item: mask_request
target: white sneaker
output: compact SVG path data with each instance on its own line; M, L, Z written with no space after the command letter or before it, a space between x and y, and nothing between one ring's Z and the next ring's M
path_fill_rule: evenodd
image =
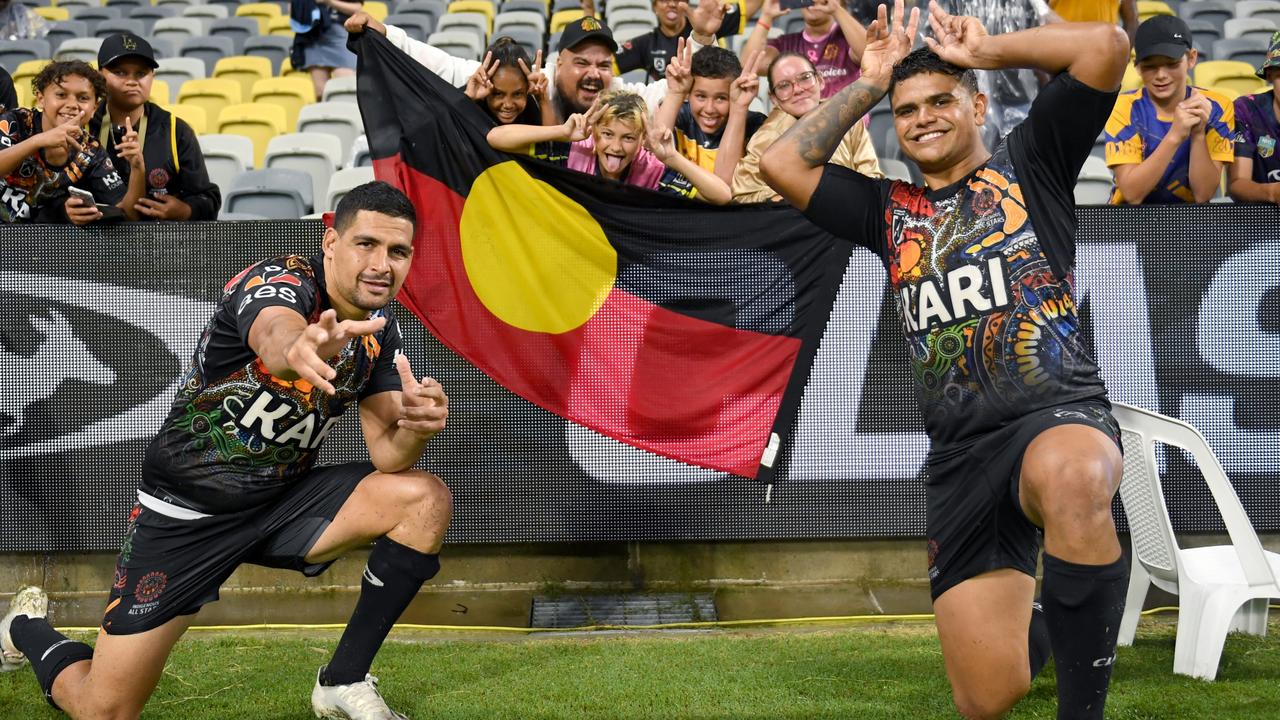
M26 657L14 646L10 633L10 626L13 619L20 614L30 617L45 617L47 613L48 597L39 587L29 586L19 590L11 601L8 612L0 621L0 673L20 669L26 662Z
M377 678L367 673L364 681L345 685L333 686L325 686L320 683L320 673L324 670L323 666L317 674L317 679L311 697L312 708L317 718L340 720L408 720L407 716L401 714L390 709L377 689Z

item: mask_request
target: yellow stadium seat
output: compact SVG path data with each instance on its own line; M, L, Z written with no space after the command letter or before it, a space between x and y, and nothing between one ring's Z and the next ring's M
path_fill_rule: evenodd
M239 82L218 78L207 78L205 79L189 80L183 83L178 92L177 103L196 106L204 110L207 118L218 118L221 110L225 107L242 102L243 96Z
M39 7L31 8L41 17L51 22L70 20L70 13L65 7L41 6Z
M246 99L251 97L253 85L259 80L272 77L273 69L270 59L262 56L249 56L241 55L220 58L216 63L212 75L215 78L230 80L237 82L241 89L241 98Z
M270 19L267 24L267 35L277 35L287 37L291 37L295 34L291 26L289 16L282 16Z
M158 79L153 79L152 82L150 100L154 103L164 106L169 104L171 100L170 88L166 81Z
M292 69L291 58L287 57L282 62L280 72L278 77L291 77L310 78L310 74L305 71Z
M1246 94L1263 91L1268 87L1266 83L1256 76L1254 67L1246 62L1227 60L1207 61L1198 63L1194 69L1195 84L1201 87L1223 87L1230 88L1241 94Z
M253 103L270 103L284 108L286 115L286 128L290 131L296 127L298 115L302 107L316 101L313 82L309 78L287 77L262 79L254 84L251 98Z
M207 134L208 130L208 114L202 106L184 103L176 103L165 107L170 113L186 122L190 126L197 135Z
M32 82L39 73L51 60L38 59L25 61L19 64L12 75L19 102L22 107L32 107L34 100Z
M1137 7L1140 23L1154 16L1161 15L1169 15L1171 16L1176 14L1169 5L1160 0L1138 0Z
M227 134L236 134L248 137L254 142L255 167L262 167L267 147L270 139L286 131L286 110L278 105L267 103L244 103L226 106L220 113L216 132Z
M1126 67L1121 87L1121 91L1126 91L1135 90L1143 86L1142 79L1137 69L1130 63Z
M253 2L240 5L236 8L235 15L239 17L251 17L257 20L259 24L259 35L265 35L269 33L269 24L272 19L283 16L280 7L274 3L258 2Z
M389 7L386 3L375 0L370 0L363 3L363 10L380 22L383 22L389 13Z
M488 0L455 0L449 3L447 10L448 13L466 12L478 12L487 16L491 30L496 13L493 3Z
M565 26L580 19L584 16L584 12L580 9L566 9L554 13L551 18L549 32L554 33L562 31Z
M1233 102L1239 97L1244 94L1231 86L1223 85L1216 85L1208 89L1219 93L1225 96Z

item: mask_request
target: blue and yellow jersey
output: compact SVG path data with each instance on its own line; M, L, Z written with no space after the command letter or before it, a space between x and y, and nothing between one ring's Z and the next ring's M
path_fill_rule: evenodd
M1120 94L1105 128L1106 162L1109 167L1130 164L1139 164L1152 154L1171 127L1172 118L1162 115L1147 94L1145 87ZM1226 163L1233 162L1234 112L1232 100L1216 91L1190 87L1185 90L1189 98L1193 90L1208 98L1212 106L1206 137L1210 155L1213 160ZM1143 204L1170 204L1195 202L1189 182L1190 143L1188 139L1177 151L1156 187L1144 200ZM1109 200L1113 204L1122 204L1123 200L1117 187Z

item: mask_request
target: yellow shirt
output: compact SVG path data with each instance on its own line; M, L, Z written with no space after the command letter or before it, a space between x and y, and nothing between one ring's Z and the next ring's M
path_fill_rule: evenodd
M1118 22L1119 16L1120 0L1053 0L1049 3L1052 10L1067 22L1102 22L1113 24Z
M752 137L734 173L732 186L734 203L766 202L781 198L763 179L760 169L760 161L764 153L771 145L798 121L780 108L775 108ZM845 136L829 162L846 167L864 175L875 178L883 177L873 145L863 122L857 122Z

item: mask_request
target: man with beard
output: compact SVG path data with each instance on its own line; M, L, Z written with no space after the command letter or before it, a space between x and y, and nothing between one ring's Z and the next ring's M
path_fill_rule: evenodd
M614 74L617 45L608 26L592 17L584 17L565 26L557 48L557 56L545 64L544 73L550 78L553 104L561 123L574 114L585 114L603 90L624 90L641 95L651 112L660 105L666 93L666 79L651 83L626 83ZM411 38L400 27L384 25L366 13L357 13L346 22L349 33L362 32L367 27L385 35L390 42L455 87L464 87L479 65L478 61L455 57L440 49ZM716 41L714 35L732 5L714 0L707 0L691 11L683 1L682 11L687 10L693 29L690 39L693 52Z
M437 381L412 376L396 321L387 307L402 285L411 264L416 214L408 198L387 183L373 182L355 188L338 203L333 227L325 231L320 255L275 257L250 266L230 280L202 336L169 415L146 451L137 503L131 513L96 647L66 639L46 621L47 596L34 586L18 591L0 625L0 669L12 670L29 658L47 700L74 718L137 717L156 686L173 646L238 565L249 563L318 575L338 558L373 541L356 607L331 661L318 671L311 698L317 716L358 720L394 720L403 716L389 709L368 672L376 652L421 585L439 571L438 554L451 513L451 494L439 477L414 468L429 440L446 426L448 399ZM315 465L321 444L345 410L357 404L370 461L330 466Z

